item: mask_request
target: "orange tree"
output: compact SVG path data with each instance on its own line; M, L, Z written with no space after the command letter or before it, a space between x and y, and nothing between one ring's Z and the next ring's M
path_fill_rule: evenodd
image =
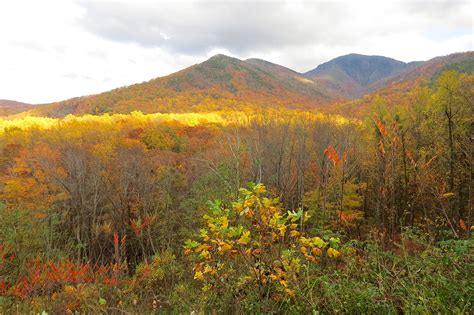
M319 237L309 237L302 232L303 224L308 217L303 211L287 211L282 208L278 199L268 197L264 184L249 184L247 189L240 189L241 198L228 209L219 201L209 202L207 213L203 217L205 225L200 231L199 240L187 240L184 245L185 253L192 256L193 262L194 279L202 283L202 288L209 303L226 307L248 307L255 309L258 304L258 311L269 311L271 307L280 303L290 302L303 285L302 276L309 266L326 259L339 257L339 239L332 238L325 241Z

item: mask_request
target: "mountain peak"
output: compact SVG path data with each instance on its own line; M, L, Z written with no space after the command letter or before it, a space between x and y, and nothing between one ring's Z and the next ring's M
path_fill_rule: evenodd
M195 66L209 68L207 67L214 68L223 69L229 66L229 65L234 66L240 66L245 62L241 60L233 57L222 54L217 54L202 62Z
M367 91L367 87L379 80L401 73L407 66L407 63L383 56L371 56L353 53L338 57L320 65L316 68L306 73L305 76L315 81L322 82L329 84L333 84L334 89L350 97L356 97L360 96Z
M220 53L212 56L204 62L211 61L234 61L236 60L241 61L241 60L234 57L229 56Z
M356 62L365 61L370 63L383 62L395 62L400 64L404 64L406 63L392 58L379 55L367 55L355 53L351 53L349 54L340 56L331 60L331 61L328 62L335 61L341 61L346 60L350 62Z

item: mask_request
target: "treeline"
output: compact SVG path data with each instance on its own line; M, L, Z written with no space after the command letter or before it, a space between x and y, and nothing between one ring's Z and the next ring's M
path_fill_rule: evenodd
M326 297L338 291L334 288L313 285L329 274L353 276L354 268L367 267L366 272L377 272L369 257L372 253L367 244L374 238L391 254L408 228L424 240L411 238L411 250L425 251L440 240L469 238L472 224L474 77L450 71L441 75L434 86L422 85L410 93L406 103L391 108L381 96L373 103L370 116L362 121L296 111L234 112L214 114L206 118L206 114L161 115L136 113L128 115L73 117L57 120L38 118L2 122L4 128L0 133L0 291L2 308L12 309L20 303L25 310L45 310L48 305L56 310L111 311L118 309L138 310L141 303L151 311L161 307L178 311L222 309L229 303L242 303L242 308L227 311L286 312L319 309L331 312L345 309L343 299L336 305ZM263 183L271 195L280 199L253 209L265 189L241 190L248 182ZM472 261L471 243L465 243L453 262L468 261L465 266L448 266L463 273ZM398 300L388 300L378 311L417 306L417 301L398 301L409 292L398 292ZM258 214L260 221L248 216L248 222L230 213L236 202ZM468 286L459 297L447 294L443 305L424 309L441 311L473 292ZM203 225L215 234L215 242L193 243ZM434 266L442 259L440 249L431 253ZM278 216L274 224L265 219L266 211ZM185 241L188 251L197 255L194 259L183 255ZM395 255L383 263L397 265L399 256ZM377 305L374 296L364 295L367 303ZM454 276L446 281L451 286L462 280ZM239 269L247 278L230 276ZM366 285L375 279L353 279ZM218 282L225 278L230 282L224 288ZM414 280L403 287L420 287ZM317 298L313 296L318 288L325 291ZM311 242L299 248L306 236ZM393 277L386 274L387 287ZM177 302L186 296L190 299L185 303ZM231 233L229 222L237 224ZM220 201L209 207L208 200ZM212 230L211 224L226 231ZM208 275L221 275L225 274L212 280ZM310 237L320 236L322 243ZM271 249L278 244L278 253ZM199 289L205 279L204 291ZM382 297L392 293L379 292Z

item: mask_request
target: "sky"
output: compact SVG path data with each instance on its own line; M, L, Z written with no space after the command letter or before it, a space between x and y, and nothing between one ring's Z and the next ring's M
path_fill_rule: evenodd
M136 0L122 1L46 0L0 0L0 99L9 99L35 104L58 101L78 96L93 94L166 75L203 61L216 54L221 53L242 59L261 58L303 72L309 71L318 65L338 56L353 53L387 56L403 61L427 60L436 56L474 50L473 20L474 0L461 1L453 0L424 1L410 0L388 1L297 1L201 1L197 0L153 1Z

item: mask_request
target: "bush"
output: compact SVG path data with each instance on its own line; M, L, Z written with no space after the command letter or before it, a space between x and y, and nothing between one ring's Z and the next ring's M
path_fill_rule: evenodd
M202 288L205 304L213 309L217 308L227 312L274 312L293 303L297 292L304 283L302 276L304 272L311 264L324 262L328 258L335 259L341 255L339 249L339 239L331 238L326 241L318 237L310 237L301 232L305 216L302 209L296 212L284 210L277 199L267 197L265 185L259 184L249 184L249 189L240 189L242 197L228 209L218 201L209 203L208 212L204 217L205 225L200 231L200 241L188 240L185 245L185 252L192 255L194 259L194 279L202 283Z

